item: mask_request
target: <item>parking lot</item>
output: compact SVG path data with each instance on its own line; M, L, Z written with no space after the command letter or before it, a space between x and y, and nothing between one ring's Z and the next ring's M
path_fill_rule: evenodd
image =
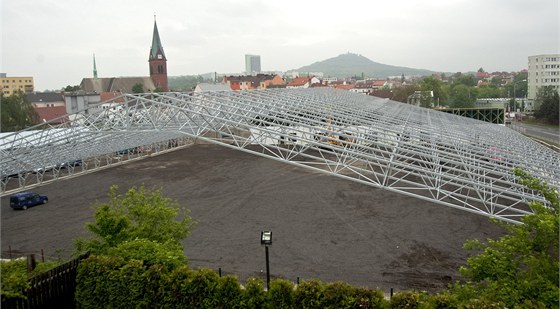
M21 211L10 210L8 197L1 198L1 246L3 258L34 253L52 259L69 257L73 251L74 239L88 235L84 224L93 220L93 204L107 200L108 188L116 183L124 193L130 187L143 184L147 187L162 188L164 195L175 199L189 210L198 225L184 242L186 254L192 267L222 268L222 273L237 275L243 283L250 275L264 278L265 253L260 244L260 231L271 230L273 235L270 250L270 266L272 278L282 277L292 281L316 278L326 281L344 281L361 286L402 289L436 290L459 278L457 268L464 263L469 253L461 248L466 239L500 236L501 230L485 217L293 166L215 145L195 145L186 148L39 187L32 190L49 196L49 203Z

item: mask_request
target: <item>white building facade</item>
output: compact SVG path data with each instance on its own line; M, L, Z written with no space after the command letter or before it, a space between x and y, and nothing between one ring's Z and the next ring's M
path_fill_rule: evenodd
M527 99L534 100L539 88L545 86L552 86L558 91L560 91L560 54L544 54L542 55L528 56L528 88Z
M249 75L255 75L261 72L261 60L259 55L250 55L246 54L245 57L246 74Z

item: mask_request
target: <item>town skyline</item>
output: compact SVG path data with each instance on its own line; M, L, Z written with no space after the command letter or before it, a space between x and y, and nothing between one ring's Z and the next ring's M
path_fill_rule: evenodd
M213 1L184 4L178 1L169 1L164 8L143 2L123 1L118 3L75 1L23 1L7 0L2 3L2 72L12 76L33 76L37 91L56 90L67 85L77 85L83 78L93 76L93 53L100 77L121 76L149 76L147 63L155 12L162 41L168 60L168 76L205 74L210 72L229 73L244 71L244 54L261 55L263 71L288 71L349 52L362 55L378 63L443 72L464 72L475 71L481 67L488 71L520 71L527 68L528 56L558 52L558 3L550 0L539 1L539 5L517 1L460 1L442 2L433 0L421 3L402 1L397 4L374 4L363 0L349 5L321 5L295 2L290 0L279 3L270 3L262 1Z

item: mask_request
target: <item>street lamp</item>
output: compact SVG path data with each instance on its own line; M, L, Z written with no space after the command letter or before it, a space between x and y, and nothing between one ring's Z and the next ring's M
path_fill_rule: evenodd
M264 245L265 247L266 268L266 284L267 292L269 289L270 280L269 261L269 255L268 248L272 243L272 232L270 231L261 231L261 245Z

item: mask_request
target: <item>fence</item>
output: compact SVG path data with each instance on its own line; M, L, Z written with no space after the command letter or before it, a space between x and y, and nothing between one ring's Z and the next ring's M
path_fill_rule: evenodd
M30 287L22 293L28 298L24 299L7 298L2 295L1 304L1 308L6 309L17 308L15 309L26 308L76 308L75 299L76 281L77 269L80 261L88 257L89 253L85 253L77 258L58 266L48 271L29 279Z

